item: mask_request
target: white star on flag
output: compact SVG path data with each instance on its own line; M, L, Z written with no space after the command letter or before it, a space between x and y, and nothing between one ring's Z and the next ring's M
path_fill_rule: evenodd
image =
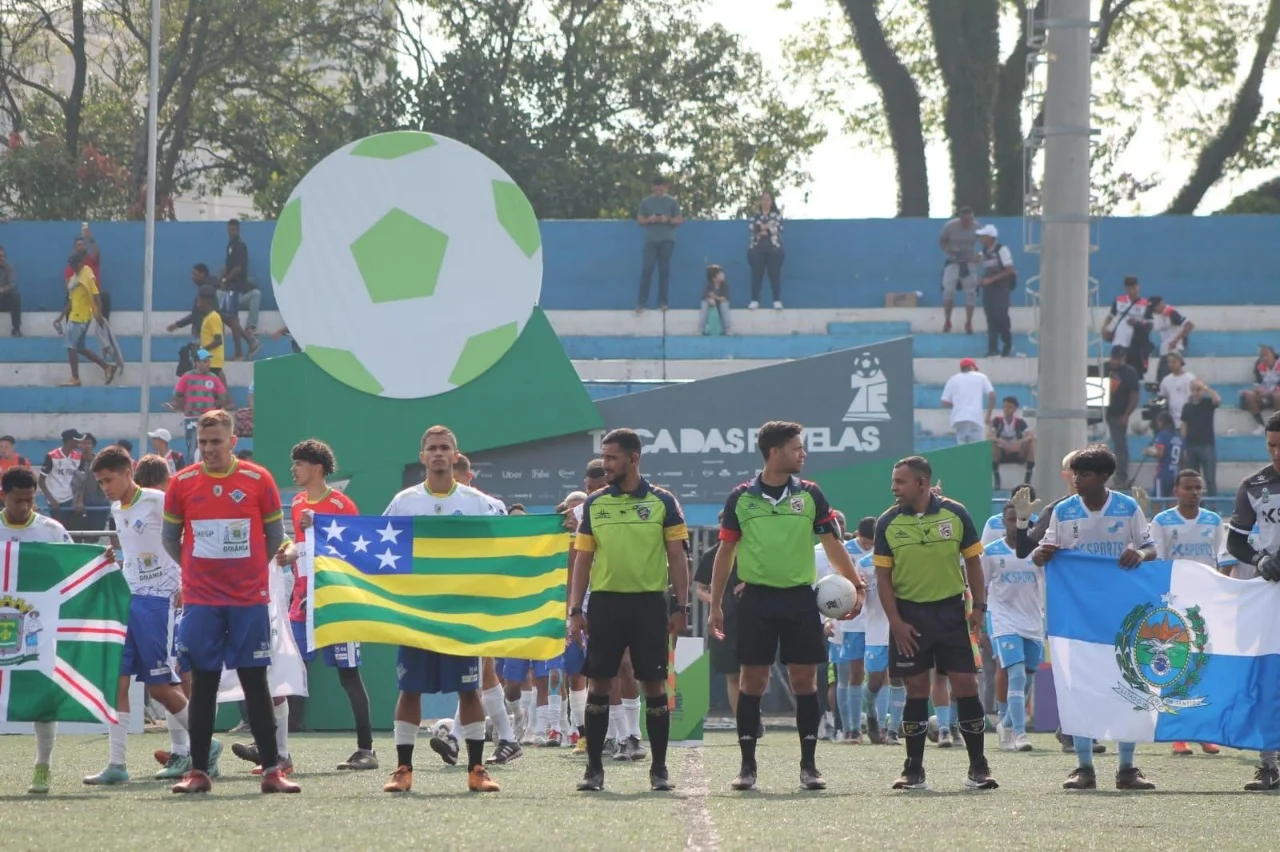
M392 524L388 522L387 526L383 529L377 531L380 536L380 541L385 542L390 542L394 544L398 544L398 536L401 531L394 528Z
M352 545L355 552L367 552L368 545L371 543L361 535Z
M334 518L328 527L323 530L329 540L335 540L342 541L342 535L345 531L346 527L340 526Z
M339 550L335 547L331 545L327 545L326 548L328 555L340 556Z
M379 569L384 568L388 568L395 569L399 556L392 553L390 549L388 549L382 553L377 555L379 560Z

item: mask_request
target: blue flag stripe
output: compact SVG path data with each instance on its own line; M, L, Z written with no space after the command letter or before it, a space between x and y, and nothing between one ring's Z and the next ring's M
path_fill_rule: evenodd
M1158 605L1171 586L1172 561L1147 562L1131 570L1122 569L1115 559L1059 550L1046 567L1047 622L1049 635L1110 646L1114 644L1119 627L1135 605L1146 603Z

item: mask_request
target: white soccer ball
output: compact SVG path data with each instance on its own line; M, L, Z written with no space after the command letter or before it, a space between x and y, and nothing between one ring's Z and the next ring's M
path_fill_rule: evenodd
M850 612L856 601L857 594L854 584L843 576L836 574L831 574L819 581L815 588L819 609L824 616L828 618L838 619Z
M346 385L378 396L403 399L431 397L468 383L501 359L519 336L539 299L542 276L542 250L537 219L525 195L499 166L474 149L447 137L414 131L394 131L353 142L324 158L298 184L278 217L271 247L270 268L277 301L293 339L319 367Z
M444 738L452 735L453 731L454 721L451 717L436 721L431 729L432 735L439 738Z

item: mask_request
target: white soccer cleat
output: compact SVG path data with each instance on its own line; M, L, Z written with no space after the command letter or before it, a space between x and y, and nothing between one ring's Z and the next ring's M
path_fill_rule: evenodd
M1027 734L1023 733L1015 735L1013 745L1013 750L1019 752L1029 752L1034 750L1034 747L1030 741Z
M996 725L996 730L999 740L999 746L1002 751L1014 751L1015 736L1013 730L1003 725L1003 721L998 721Z

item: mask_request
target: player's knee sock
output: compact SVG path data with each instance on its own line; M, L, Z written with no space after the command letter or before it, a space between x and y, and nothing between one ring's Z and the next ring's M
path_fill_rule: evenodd
M744 766L756 767L756 760L755 756L757 737L760 729L761 715L761 697L739 692L736 716L738 739Z
M1025 667L1019 663L1008 669L1008 698L1007 702L1008 714L1013 730L1017 734L1026 734L1026 687L1027 675Z
M587 692L585 689L579 690L571 690L569 694L569 703L571 719L572 724L578 728L580 735L585 735L585 715L587 700Z
M564 726L562 718L564 705L563 698L557 693L549 694L548 699L547 721L546 730L552 730L561 731Z
M483 719L479 721L464 725L461 731L461 736L465 741L468 758L468 770L484 766L485 723Z
M621 703L626 732L620 736L642 739L639 722L640 706L640 698L623 698Z
M209 771L209 758L217 707L216 699L222 672L214 671L192 670L191 697L188 703L189 725L192 765L193 769L205 772Z
M188 706L184 706L176 715L166 710L166 721L171 743L171 754L190 756L189 717Z
M1008 701L1001 701L997 700L996 709L997 720L1007 728L1012 728L1012 721L1008 714L1009 705Z
M128 729L131 714L127 712L117 712L117 723L108 726L108 764L124 766L127 759L127 743Z
M496 685L481 692L481 700L486 715L495 727L499 741L514 741L515 735L507 711L504 693L502 685ZM458 728L464 727L458 724Z
M36 743L36 755L35 764L40 765L49 765L56 739L57 722L36 722L33 724Z
M836 707L839 712L840 720L845 731L851 731L852 729L848 722L850 717L849 708L849 686L838 683L836 686Z
M864 687L860 684L850 684L846 691L846 703L840 705L843 719L844 731L857 734L861 731L861 720L863 700L863 691Z
M284 759L290 757L288 742L288 731L291 708L287 701L274 705L275 737L278 759Z
M537 695L536 690L523 690L521 694L519 705L528 723L528 727L536 729L538 722Z
M584 712L584 719L587 741L588 765L595 770L601 770L604 742L607 737L611 713L608 695L590 693L585 697Z
M821 718L821 710L816 693L805 695L796 695L796 717L798 733L801 745L801 767L813 767Z
M414 723L396 720L393 726L393 736L397 754L397 764L412 769L412 760L419 726ZM461 737L462 726L454 727L455 736Z
M646 725L651 754L651 765L656 768L666 766L666 758L670 733L670 719L667 693L656 696L645 696Z
M259 752L260 764L265 770L278 766L279 756L275 733L276 719L268 678L267 667L247 667L236 670L245 696L251 731ZM284 707L287 721L288 706L286 701Z
M952 708L950 704L946 704L935 707L935 712L939 733L950 727L952 715L951 717Z
M1078 760L1079 766L1093 768L1093 741L1090 737L1073 736L1073 746Z
M961 735L964 740L971 764L977 763L983 759L984 755L985 727L986 721L981 699L976 696L955 699L955 703L958 707L958 719Z
M357 737L357 748L371 752L373 743L369 698L359 668L338 669L339 681L347 695L352 710Z
M895 686L891 684L888 689L889 697L888 707L889 723L889 729L896 731L901 725L904 719L904 711L906 700L906 693L905 686ZM927 711L925 717L927 723Z
M626 737L626 726L622 704L609 705L608 720L607 739L620 740Z
M882 687L880 689L869 694L871 711L880 723L887 723L889 711L888 711L890 695L890 690Z
M908 760L913 766L922 766L928 726L928 699L923 698L915 699L909 698L905 700L902 712L902 728L906 743L906 749Z
M1136 746L1134 743L1119 742L1118 745L1118 765L1120 769L1134 766L1134 758Z
M950 718L953 726L957 724L961 717L959 711L959 706L957 700L953 698L951 702L950 711L951 709Z

